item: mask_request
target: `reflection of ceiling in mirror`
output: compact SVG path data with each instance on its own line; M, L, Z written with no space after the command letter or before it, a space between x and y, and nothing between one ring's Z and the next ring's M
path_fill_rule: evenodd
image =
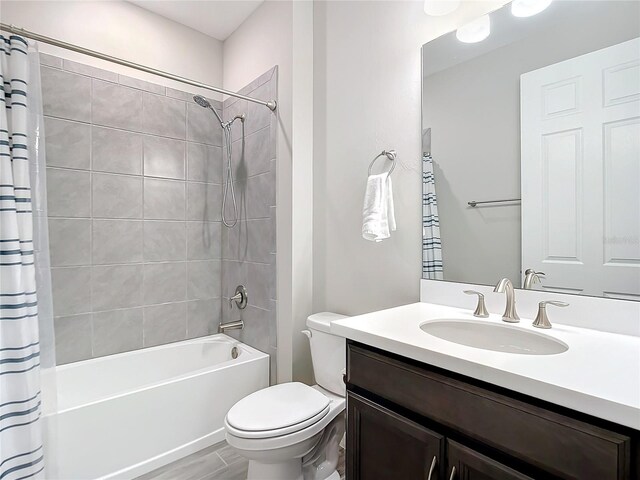
M624 3L622 2L584 0L586 1L556 0L545 10L536 16L523 18L514 17L509 4L491 13L491 32L488 38L481 42L469 44L461 43L456 37L455 32L451 32L435 39L423 46L423 76L428 76L515 42L542 30L555 27L587 13L591 14L600 10L604 11L612 9L612 3ZM608 27L603 21L603 28ZM630 0L633 4L636 0Z

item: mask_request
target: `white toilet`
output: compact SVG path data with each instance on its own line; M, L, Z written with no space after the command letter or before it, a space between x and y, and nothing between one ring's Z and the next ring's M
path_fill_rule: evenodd
M307 320L308 329L302 332L309 338L314 372L317 384L312 387L296 382L290 382L269 387L249 395L238 402L230 409L225 419L226 441L240 454L249 459L248 480L340 480L337 470L339 445L344 433L345 386L343 379L345 364L345 339L329 334L331 321L346 317L333 313L325 312L312 315Z

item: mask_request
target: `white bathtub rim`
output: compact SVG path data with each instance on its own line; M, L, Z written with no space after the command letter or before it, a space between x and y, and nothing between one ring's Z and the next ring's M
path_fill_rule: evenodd
M55 371L62 371L76 367L80 364L88 364L101 363L111 359L134 355L144 352L154 351L168 349L178 346L197 343L207 343L213 340L219 343L228 343L232 346L238 346L246 349L251 353L264 353L236 339L225 334L213 334L208 336L198 337L177 341L151 347L142 348L88 359L56 366Z
M53 412L48 413L46 416L61 414L113 400L162 386L169 383L181 381L205 375L217 371L225 370L232 367L255 361L268 356L268 354L260 353L262 355L258 355L239 361L236 359L215 365L215 368L202 369L194 372L176 377L172 377L166 380L145 385L141 387L129 390L112 395L103 397L99 399L76 405Z
M265 353L224 334L216 334L223 337L232 340L229 343L246 351L250 354L243 359L243 354L238 358L229 360L198 370L135 388L87 402L47 413L43 417L58 415L123 397L155 388L169 383L181 381L205 375L215 371L225 370L229 368L269 357L268 353ZM212 337L208 336L154 347L151 349L159 349L168 348L186 343L194 343L194 340L200 340ZM86 360L86 362L108 359L111 356L105 356L94 359ZM120 356L140 352L140 350L125 352L116 355ZM75 364L67 364L72 367ZM60 368L66 367L66 364Z

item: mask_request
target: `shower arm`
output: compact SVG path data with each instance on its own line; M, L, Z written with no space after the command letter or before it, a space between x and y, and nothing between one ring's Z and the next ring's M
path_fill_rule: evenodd
M200 95L194 95L193 100L200 106L207 109L211 110L220 124L223 129L227 129L233 124L235 120L240 119L244 124L245 118L245 113L237 115L227 122L224 122L218 112L214 109L209 100L204 97Z
M273 100L266 101L247 96L183 77L149 67L116 57L43 35L12 25L0 22L0 30L29 38L36 41L79 53L141 71L196 87L237 98L265 106L274 112L277 107L277 102Z
M242 123L244 123L246 118L245 114L241 114L234 116L229 122L221 122L222 129L230 127L236 120L241 120ZM216 116L219 118L217 114Z

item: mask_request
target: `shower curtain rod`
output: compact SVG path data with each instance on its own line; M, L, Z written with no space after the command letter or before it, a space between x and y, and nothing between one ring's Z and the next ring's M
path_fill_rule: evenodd
M66 49L128 67L141 71L152 74L211 91L238 98L265 106L272 111L276 111L277 103L275 100L266 101L257 99L209 85L183 77L149 67L105 54L76 45L52 38L11 25L0 22L0 29L17 35L21 35L37 41Z

